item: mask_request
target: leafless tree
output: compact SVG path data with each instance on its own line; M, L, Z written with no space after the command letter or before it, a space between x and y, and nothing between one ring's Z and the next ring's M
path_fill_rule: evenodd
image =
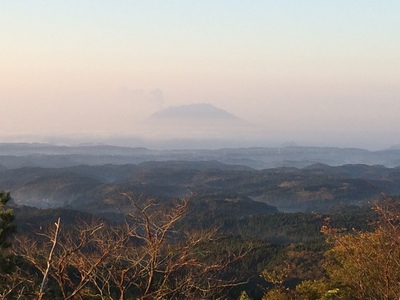
M21 277L36 274L38 279L21 283L23 299L121 299L206 299L218 298L222 291L242 283L233 278L223 279L221 275L224 269L247 254L251 245L236 253L225 252L220 258L210 258L214 255L209 249L210 243L218 243L217 229L198 232L182 232L176 225L187 213L188 198L176 202L166 210L159 207L152 200L138 201L128 194L122 194L131 202L132 210L126 214L125 222L116 226L107 225L98 221L90 223L82 222L74 228L62 227L60 221L44 232L38 232L35 238L23 236L18 238L14 244L14 252L26 262L19 270Z

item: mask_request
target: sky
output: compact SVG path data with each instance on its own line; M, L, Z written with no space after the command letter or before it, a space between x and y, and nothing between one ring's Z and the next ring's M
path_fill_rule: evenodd
M140 130L139 124L153 113L166 107L195 103L210 103L262 128L266 136L283 136L288 139L318 145L358 146L376 148L400 144L400 34L400 1L341 0L335 1L288 0L272 1L267 0L137 1L74 0L64 1L15 0L0 2L0 100L2 116L0 120L0 142L14 138L34 135L77 134L95 135L132 134Z

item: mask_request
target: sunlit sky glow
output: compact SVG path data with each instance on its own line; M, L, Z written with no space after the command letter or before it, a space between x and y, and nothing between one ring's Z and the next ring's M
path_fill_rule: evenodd
M168 106L204 102L210 103L252 123L264 126L268 132L287 134L292 138L299 134L311 142L313 136L336 136L331 144L345 145L340 140L360 142L360 146L378 147L400 144L400 2L359 0L315 1L222 0L218 1L125 1L85 0L57 1L14 0L0 2L0 100L2 112L0 135L93 134L127 134L135 132L136 124L160 109Z

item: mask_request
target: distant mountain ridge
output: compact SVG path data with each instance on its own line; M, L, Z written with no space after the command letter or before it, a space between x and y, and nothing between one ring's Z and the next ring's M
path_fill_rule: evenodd
M364 149L325 147L288 147L270 148L264 147L205 149L189 149L155 150L138 147L122 147L106 145L78 146L59 146L50 144L28 143L0 143L0 170L13 169L24 167L45 167L58 168L85 165L97 166L107 164L123 165L130 164L138 164L151 161L201 161L218 162L233 165L241 165L257 169L281 167L295 167L302 168L320 163L324 165L335 166L350 164L381 165L388 167L400 167L400 150L390 149L375 151L369 151Z

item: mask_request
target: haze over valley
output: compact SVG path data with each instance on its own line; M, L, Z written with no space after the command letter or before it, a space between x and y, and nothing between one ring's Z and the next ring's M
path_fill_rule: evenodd
M196 103L183 105L166 107L150 115L145 119L132 125L120 132L87 132L83 130L78 133L56 133L15 135L9 134L1 137L3 141L12 142L29 142L50 143L58 145L74 146L79 145L109 145L129 147L144 147L156 150L191 149L211 149L245 147L268 147L277 148L289 146L339 147L344 148L364 148L370 150L383 150L394 146L398 141L397 137L392 139L392 134L388 132L375 136L369 131L355 133L350 130L346 131L327 131L315 129L311 135L302 131L292 130L274 129L243 119L209 103Z
M133 299L214 299L235 300L398 299L400 292L400 46L400 1L223 0L183 1L32 0L28 1L0 1L0 296L3 300Z

